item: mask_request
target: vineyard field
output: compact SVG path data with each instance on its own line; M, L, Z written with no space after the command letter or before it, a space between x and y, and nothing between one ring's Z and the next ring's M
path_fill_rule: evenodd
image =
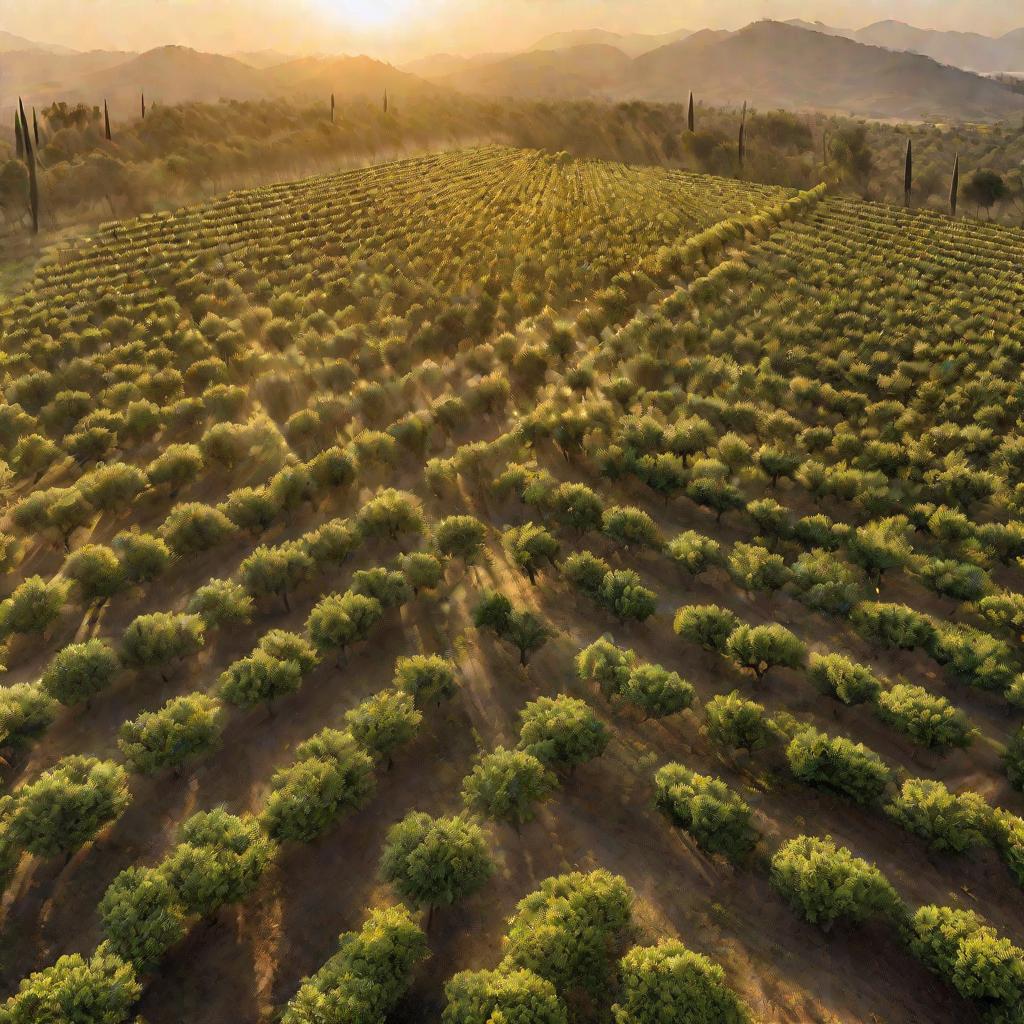
M1024 1022L1024 276L1024 231L937 214L715 177L487 145L228 194L206 204L109 223L41 261L28 285L0 301L0 639L0 1024L48 1020L176 1022L654 1024L657 998L675 1000L674 1024ZM106 1017L43 1016L50 982L111 1007Z

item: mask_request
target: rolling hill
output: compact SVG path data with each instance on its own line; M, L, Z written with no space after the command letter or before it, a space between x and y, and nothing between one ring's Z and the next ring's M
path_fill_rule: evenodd
M1024 113L1024 98L981 76L949 67L921 55L898 52L777 22L762 21L735 32L703 31L630 60L621 50L605 46L574 47L568 50L520 55L446 76L443 83L468 92L526 97L597 96L615 100L685 101L690 89L709 105L737 105L748 99L760 108L820 109L880 118L963 120L994 120Z
M685 38L692 33L685 29L660 34L632 33L620 33L597 29L584 29L557 33L546 36L529 48L530 51L561 50L583 46L601 45L614 47L629 56L634 57Z
M6 31L0 30L0 53L18 52L23 51L41 53L69 55L75 53L73 49L55 44L39 42L22 37Z
M1010 72L1024 70L1024 29L1015 30L999 37L993 37L971 32L942 31L923 29L894 20L879 21L858 30L838 29L820 22L808 22L797 19L786 23L794 26L830 35L840 36L867 44L921 54L945 64L982 73Z

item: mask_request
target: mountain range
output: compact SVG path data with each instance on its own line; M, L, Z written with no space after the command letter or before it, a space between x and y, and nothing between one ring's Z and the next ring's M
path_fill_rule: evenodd
M467 57L443 53L399 68L364 56L298 57L270 51L229 55L203 53L181 46L164 46L139 54L112 51L64 52L12 36L0 36L0 113L12 106L20 95L37 108L57 99L98 104L106 99L115 118L134 115L140 92L159 103L295 97L379 98L385 89L393 96L404 97L450 91L497 97L684 102L691 88L701 103L734 107L747 100L758 108L812 109L885 119L957 121L993 121L1024 115L1024 96L994 80L918 53L856 38L823 25L760 21L737 31L678 32L662 36L585 31L547 36L525 52ZM892 43L907 41L898 23L881 23L861 31ZM1024 32L1001 37L1010 44Z
M922 55L898 51L784 23L761 20L735 32L705 30L632 58L608 45L577 45L561 51L533 51L463 68L434 79L437 83L463 92L526 98L600 98L614 100L685 101L691 88L701 101L714 106L739 106L745 99L760 108L814 109L886 119L991 121L1024 113L1024 98L989 78L946 65Z

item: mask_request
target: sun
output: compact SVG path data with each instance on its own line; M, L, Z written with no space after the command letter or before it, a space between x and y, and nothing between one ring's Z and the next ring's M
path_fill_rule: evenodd
M418 5L414 0L314 0L316 6L335 23L339 26L357 30L378 30L401 26L415 11Z

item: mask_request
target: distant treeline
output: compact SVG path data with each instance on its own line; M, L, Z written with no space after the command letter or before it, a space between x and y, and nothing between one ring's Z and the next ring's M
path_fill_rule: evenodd
M746 119L740 166L740 113L696 106L692 132L685 104L495 101L455 96L392 102L388 111L378 101L339 102L332 121L330 96L317 106L281 100L169 106L151 105L145 118L112 125L108 141L103 108L57 104L38 112L38 160L43 228L104 216L122 216L174 205L229 188L326 169L349 160L485 140L634 163L674 166L805 189L824 179L847 192L903 203L907 137L914 146L913 204L946 208L954 159L959 153L962 183L960 212L1018 221L1024 208L1021 166L1024 156L1024 130L1021 126L979 127L893 126L813 115L751 109ZM28 176L24 161L17 158L13 125L0 144L0 207L9 232L28 224ZM988 188L971 188L979 169L999 175L1001 188L987 175Z

